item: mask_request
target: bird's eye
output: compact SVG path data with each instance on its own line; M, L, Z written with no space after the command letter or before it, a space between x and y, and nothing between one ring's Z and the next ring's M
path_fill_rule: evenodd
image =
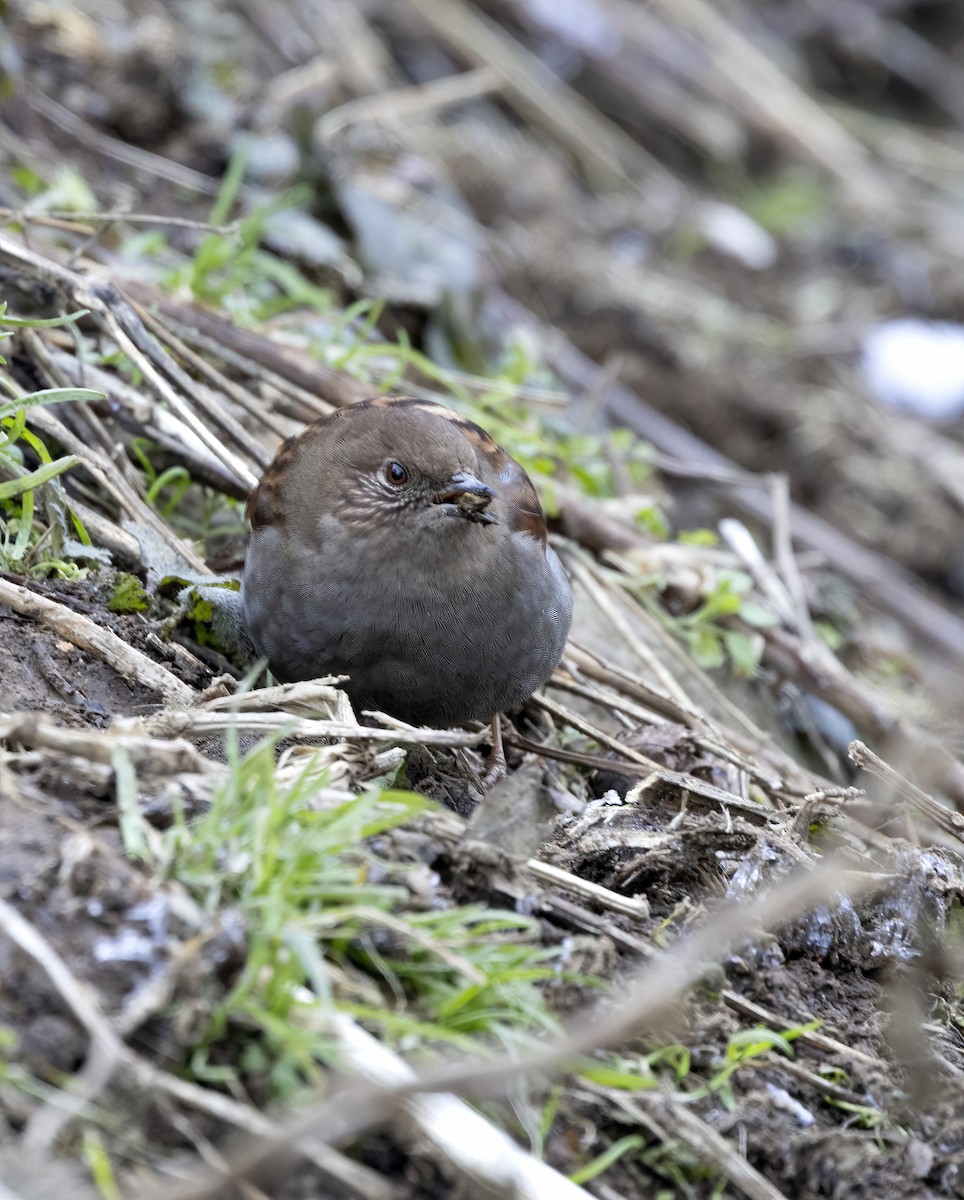
M398 462L392 461L387 464L384 470L385 479L394 486L399 487L405 484L408 480L408 473L405 467Z

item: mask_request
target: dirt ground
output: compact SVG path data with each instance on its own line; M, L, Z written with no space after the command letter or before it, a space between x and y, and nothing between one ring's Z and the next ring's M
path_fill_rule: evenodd
M557 460L539 481L577 600L571 645L544 701L511 716L508 778L481 798L475 730L438 743L399 733L406 786L438 805L374 836L357 878L400 885L399 917L475 905L530 917L554 971L540 986L549 1010L568 1030L594 1005L603 1027L650 971L666 970L666 1004L587 1054L464 1095L563 1183L608 1149L632 1139L581 1185L596 1197L964 1197L964 1011L961 1006L962 805L962 423L936 427L878 407L860 383L860 332L899 310L958 320L964 310L952 186L934 162L962 163L959 104L947 96L964 30L952 5L847 5L889 37L933 55L933 94L847 37L827 13L804 30L776 5L740 5L714 42L714 6L672 19L663 5L509 3L81 4L70 9L24 0L0 8L2 116L0 295L18 315L49 317L85 307L76 341L61 330L24 330L2 347L19 388L109 387L109 400L44 409L35 430L82 461L63 486L107 556L74 581L4 569L0 577L0 769L0 1183L13 1197L182 1195L435 1197L552 1195L466 1169L400 1107L333 1140L335 1160L293 1152L277 1131L290 1116L251 1020L210 1021L238 984L257 932L248 916L131 854L132 804L156 834L205 813L231 764L219 715L248 664L176 602L183 583L239 573L246 542L237 505L281 438L323 410L390 386L485 393L484 377L503 372L488 409L532 456ZM252 710L276 723L280 772L303 742L326 747L332 791L346 797L387 778L388 743L343 730L344 710L327 694L321 714L288 695ZM256 243L303 272L293 304L281 304L250 254L241 299L217 273L187 281L208 229L272 203L294 186L309 223L266 224ZM332 966L338 1000L404 1012L403 996L374 968L359 984L353 954L390 960L408 945L392 925L364 930ZM707 216L724 202L754 213L778 257L752 269ZM770 915L751 902L832 857L820 901ZM206 1177L258 1136L278 1137L276 1166L213 1185ZM672 976L674 948L727 912L732 922L683 983ZM782 65L757 76L775 108L731 82L753 47L780 43ZM136 451L146 438L155 475L186 468L196 486L164 510ZM765 622L745 607L688 626L738 570ZM675 536L737 517L765 548L759 564L736 543ZM247 173L230 213L210 213L241 134L248 135ZM649 475L608 431L625 424L656 449ZM146 586L144 611L112 612L125 573ZM858 739L897 769L857 771L846 745ZM884 119L925 155L909 180ZM161 253L136 214L175 218ZM303 1075L329 1101L352 1070ZM730 85L694 69L712 45ZM109 1070L97 1058L98 1032L120 1039ZM749 472L789 476L783 501ZM738 647L756 647L751 678L739 678ZM417 353L379 366L398 336ZM312 309L310 288L331 290L332 310ZM625 1076L648 1070L655 1086L628 1087ZM47 202L29 177L58 181ZM61 1122L65 1094L85 1103Z

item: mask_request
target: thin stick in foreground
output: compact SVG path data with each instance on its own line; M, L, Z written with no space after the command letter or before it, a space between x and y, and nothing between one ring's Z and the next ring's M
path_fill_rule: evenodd
M297 1142L307 1136L330 1145L341 1145L386 1122L415 1095L437 1092L476 1097L503 1094L513 1079L557 1074L582 1057L603 1048L619 1045L644 1029L652 1029L674 1010L682 993L699 981L706 969L740 939L771 930L814 905L827 902L830 897L855 896L881 886L877 876L860 877L852 871L844 872L845 860L832 856L815 868L802 869L749 903L727 905L701 928L681 940L670 952L648 961L622 1003L608 1009L592 1008L575 1021L564 1037L524 1053L472 1059L433 1069L404 1082L388 1082L382 1088L356 1081L331 1098L305 1108L285 1122L282 1135L243 1147L230 1161L235 1180L263 1170L269 1162L275 1171L297 1154ZM197 1200L208 1193L187 1181L175 1193L165 1193L165 1200Z
M91 989L73 975L61 956L33 925L12 906L0 898L0 930L39 965L68 1009L88 1034L91 1048L83 1069L72 1081L72 1091L63 1091L61 1102L40 1108L29 1121L23 1140L26 1152L36 1155L50 1146L59 1132L100 1094L120 1066L125 1067L144 1094L158 1092L236 1127L251 1136L278 1137L281 1131L262 1113L225 1095L207 1089L162 1071L139 1057L124 1042L98 1004ZM391 1200L392 1190L376 1172L343 1157L338 1151L307 1138L298 1145L303 1156L353 1194L372 1200Z
M6 604L16 612L34 620L105 662L132 684L145 686L158 693L166 703L186 707L193 705L195 694L192 688L112 632L61 604L0 577L0 603Z

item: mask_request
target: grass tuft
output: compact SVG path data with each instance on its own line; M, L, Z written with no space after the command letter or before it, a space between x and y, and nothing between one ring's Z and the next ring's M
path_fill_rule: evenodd
M332 790L316 755L292 779L278 778L275 739L264 741L244 756L229 746L230 772L205 815L190 824L180 816L160 839L145 839L142 830L130 826L128 851L142 857L153 844L155 867L184 885L207 913L237 912L246 932L245 962L213 1013L190 1064L194 1075L209 1082L237 1084L249 1070L268 1077L272 1094L280 1096L315 1078L334 1053L329 1037L313 1028L308 1009L334 1007L380 1029L382 1035L409 1053L443 1043L477 1051L485 1044L512 1044L554 1026L539 985L557 974L552 952L539 945L537 924L521 915L474 906L415 911L404 867L380 857L369 840L417 817L431 802L410 792L389 789L350 796ZM239 1028L247 1032L245 1047L225 1068L225 1047Z

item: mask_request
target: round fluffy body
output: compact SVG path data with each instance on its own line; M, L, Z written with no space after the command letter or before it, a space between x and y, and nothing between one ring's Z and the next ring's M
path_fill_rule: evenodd
M491 717L517 708L549 677L561 658L571 621L572 597L562 566L546 539L545 519L534 489L522 468L479 427L442 406L416 400L380 398L333 412L284 444L247 503L253 529L241 589L243 618L250 638L277 678L287 682L331 674L349 675L345 688L357 712L379 710L414 724L441 725Z

